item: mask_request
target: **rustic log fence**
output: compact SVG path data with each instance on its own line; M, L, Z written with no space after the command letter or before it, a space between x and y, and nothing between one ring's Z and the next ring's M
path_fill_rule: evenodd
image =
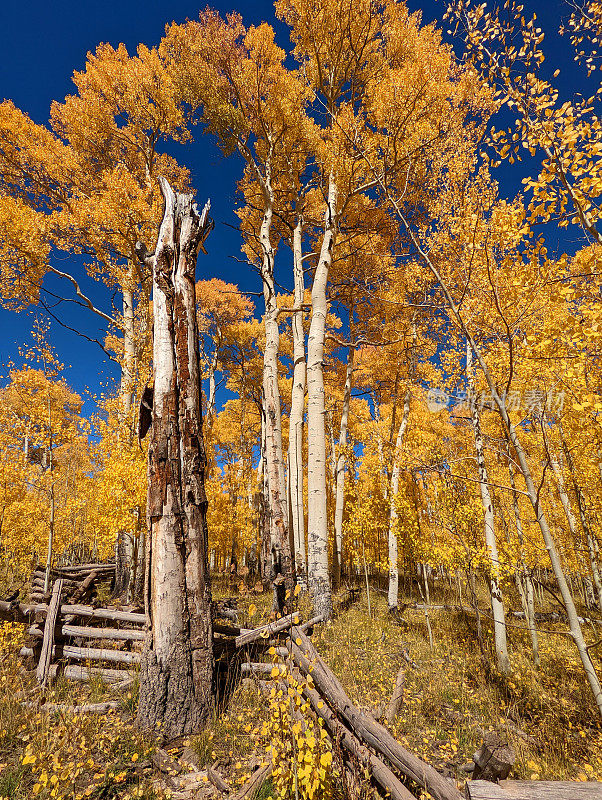
M234 686L241 675L256 681L259 689L269 693L273 687L287 688L279 671L277 675L272 670L273 664L260 659L272 646L302 687L302 691L314 714L321 719L348 767L360 764L369 772L380 793L396 800L413 800L425 790L436 800L461 800L461 794L455 783L403 747L386 728L371 715L354 705L336 676L321 657L310 639L314 627L323 620L318 616L302 624L296 612L254 629L245 629L233 623L231 609L217 602L213 607L213 615L222 619L213 623L214 648L217 670ZM53 570L51 591L45 595L40 589L39 575L34 573L32 584L32 603L24 604L14 600L0 601L0 618L28 624L29 641L21 648L21 656L30 662L42 689L59 675L74 681L99 680L119 688L130 686L136 674L146 633L146 615L133 609L104 607L85 602L94 595L96 584L102 580L112 580L115 567L111 564L87 564ZM465 792L469 800L602 800L602 784L504 781L500 784L490 782L507 776L509 769L496 772L492 778L487 770L493 762L504 761L499 754L501 750L485 743L475 758L474 778L487 776L489 780L468 781ZM256 772L236 798L247 797L269 773L268 765ZM107 703L75 706L76 713L102 713L116 704ZM208 775L210 782L225 793L219 774ZM403 681L398 677L393 699L403 690ZM194 778L194 774L186 776L188 782ZM357 598L353 593L348 602Z

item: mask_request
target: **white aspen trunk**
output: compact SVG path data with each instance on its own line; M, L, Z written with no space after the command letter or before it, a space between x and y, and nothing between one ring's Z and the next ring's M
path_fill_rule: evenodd
M307 585L307 570L305 532L305 520L303 490L304 486L303 441L303 426L306 376L305 343L302 306L305 292L302 256L303 219L299 216L293 235L294 308L300 309L292 315L293 358L294 364L290 415L289 420L289 474L291 517L294 547L295 572L297 581L304 589Z
M512 491L515 522L519 543L520 563L515 574L515 578L523 606L526 622L529 628L534 665L538 668L540 661L538 647L538 637L535 622L534 596L532 579L524 557L524 538L513 468L509 459L508 464L510 480Z
M50 394L48 391L47 406L49 433L48 458L48 466L50 477L50 488L49 497L50 501L49 532L46 564L44 586L44 593L48 593L50 586L50 579L53 555L53 549L55 529L55 487L53 473L54 468L53 453L54 442L53 439L53 428L52 411Z
M570 632L580 657L586 676L599 711L602 716L602 687L587 648L573 599L560 560L553 536L548 525L547 519L539 501L539 497L522 444L508 414L504 400L498 394L492 377L482 356L476 353L487 380L488 386L503 421L509 442L514 448L525 483L527 494L532 505L561 595L567 614Z
M525 483L527 494L531 503L542 535L567 613L570 632L579 654L586 676L599 711L602 716L602 688L584 639L579 620L550 528L539 500L539 494L535 485L524 449L515 427L509 416L505 401L499 394L494 380L485 360L469 330L449 288L427 250L423 247L418 234L409 222L400 204L391 194L379 178L378 183L394 209L418 254L429 270L441 289L448 305L452 319L469 341L485 377L487 385L503 423L504 433L509 443L514 448Z
M168 739L191 734L209 720L213 706L213 645L204 480L205 455L201 423L201 384L195 289L195 272L198 250L212 227L207 208L199 216L191 195L174 194L166 180L159 179L166 204L155 253L152 257L154 334L153 361L155 379L151 438L149 449L148 527L145 605L149 622L149 635L141 661L139 703L137 721L140 727L159 731Z
M137 351L136 347L134 307L134 293L132 287L134 279L134 269L131 263L128 272L126 285L122 287L122 296L124 348L121 366L120 395L120 410L121 420L128 426L128 438L131 446L135 422L132 417L132 405L136 368ZM115 547L116 561L116 577L113 595L120 597L126 602L131 602L135 588L134 573L136 569L135 558L134 535L132 531L123 530L118 531Z
M265 414L266 460L266 472L268 492L268 508L270 539L275 606L279 611L283 610L286 589L291 591L293 587L293 569L288 532L285 472L282 445L281 412L281 401L278 383L278 363L279 341L278 311L274 280L274 254L270 239L274 201L269 168L263 185L264 211L260 232L262 259L261 273L265 306L264 324L265 334L265 346L263 372L263 389Z
M408 389L405 395L401 422L397 434L394 452L391 479L391 488L389 498L388 552L389 568L388 597L388 606L389 612L394 612L398 607L399 581L398 558L398 544L396 526L398 516L396 505L396 501L399 490L399 481L401 466L401 456L404 437L409 417L411 393Z
M467 340L466 347L466 366L470 408L477 459L480 491L484 515L484 535L490 562L490 577L489 581L490 589L492 613L494 625L494 638L498 669L506 676L510 671L510 664L507 649L505 614L501 589L499 581L499 560L495 535L493 505L490 493L479 414L476 397L474 375L472 363L472 349L470 344Z
M579 511L582 528L586 538L590 567L592 575L593 584L595 588L598 608L602 614L602 583L598 565L595 540L592 535L586 513L584 498L576 479L574 464L571 453L563 436L562 428L559 422L562 446L567 460L567 465L570 471L571 477Z
M348 351L348 356L340 425L339 444L339 451L336 466L335 505L333 555L333 587L335 591L339 589L341 578L341 569L343 554L343 522L345 495L346 450L349 413L353 374L355 349L352 345Z
M219 345L221 337L220 331L218 327L215 344L215 350L208 369L209 389L209 394L207 400L207 405L206 424L210 429L213 423L215 409L216 387L215 373L218 365Z
M326 479L325 404L323 372L323 361L327 307L326 289L336 232L336 221L337 189L333 173L329 177L324 233L312 288L312 309L308 343L307 381L308 425L308 580L315 613L329 619L332 614L332 598L328 566L328 539Z

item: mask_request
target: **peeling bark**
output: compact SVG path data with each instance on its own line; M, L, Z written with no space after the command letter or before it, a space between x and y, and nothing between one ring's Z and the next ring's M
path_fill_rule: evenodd
M168 739L194 732L208 721L213 705L213 668L211 601L208 556L204 471L206 462L201 422L201 389L195 290L195 270L198 251L212 227L207 206L199 216L191 195L175 194L165 179L160 179L165 208L153 263L153 297L154 331L153 360L155 376L152 433L149 450L148 529L147 575L145 604L150 625L149 635L141 661L138 724L141 728L155 729Z

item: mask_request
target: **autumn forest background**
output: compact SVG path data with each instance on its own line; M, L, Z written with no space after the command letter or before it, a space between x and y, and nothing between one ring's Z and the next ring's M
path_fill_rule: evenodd
M205 225L195 282L195 335L200 354L208 541L206 558L213 599L233 610L241 630L295 611L320 620L313 642L359 707L383 720L399 741L461 787L469 774L466 765L488 731L502 736L517 752L513 776L529 779L602 780L602 436L600 283L602 164L601 3L408 3L384 0L280 0L247 8L172 6L107 5L104 13L66 7L65 19L39 17L6 44L0 120L0 594L9 603L27 598L34 569L45 571L48 594L52 568L86 562L115 562L116 580L99 590L103 602L147 613L157 563L151 561L153 455L152 396L158 369L157 296L169 284L158 257L169 198L193 194ZM28 626L0 622L0 678L10 699L0 702L0 797L158 797L170 792L152 775L153 745L142 735L136 683L123 691L106 716L52 717L30 700L29 677L20 660ZM306 707L301 718L246 679L185 740L203 768L216 763L231 785L245 785L258 753L272 752L273 769L257 797L370 796L372 777L340 760ZM50 702L112 699L110 687L94 679L79 689L58 680L43 697ZM3 37L22 24L28 9L4 9Z

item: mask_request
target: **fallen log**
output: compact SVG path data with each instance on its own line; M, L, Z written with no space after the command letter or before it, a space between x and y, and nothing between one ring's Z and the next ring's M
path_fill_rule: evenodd
M483 780L467 781L465 792L468 800L602 800L602 782L553 781L524 781L506 780L498 784Z
M249 797L253 797L256 793L267 780L271 776L273 767L271 762L256 769L247 782L234 797L233 800L244 800Z
M72 615L78 617L85 617L93 619L101 619L111 621L120 621L143 625L147 622L144 614L131 612L122 611L117 609L103 608L96 608L87 605L71 604L63 604L60 610L61 616L66 615ZM47 607L43 605L33 605L34 613L46 613Z
M73 604L77 604L92 592L95 583L98 579L100 575L100 571L92 569L87 575L76 587L69 597L69 602Z
M251 630L240 635L235 638L235 644L237 648L242 647L263 638L267 639L272 635L286 630L299 623L299 617L298 613L294 613L274 622L265 625Z
M81 638L92 640L137 641L144 641L146 637L146 633L140 630L132 629L106 628L98 628L85 626L63 625L59 625L59 634L65 638ZM39 637L43 635L42 630L37 626L31 626L28 630L29 636Z
M377 756L362 745L358 738L339 721L334 713L324 701L315 689L304 687L303 694L309 702L315 714L323 719L333 740L338 742L356 759L365 767L369 769L374 779L385 793L390 796L392 800L416 800L415 796L406 788L392 771Z
M218 790L224 794L227 794L231 792L231 788L217 771L211 767L207 767L207 776L212 785L215 786Z
M323 660L308 637L297 627L293 627L290 646L293 659L303 673L310 674L323 699L339 717L345 721L355 736L367 745L405 776L426 790L438 800L460 800L461 795L452 781L444 777L431 766L401 746L388 730L370 716L361 712L350 700L336 676Z
M273 669L273 665L261 662L244 662L240 664L241 675L250 675L252 674L269 675Z
M330 708L326 704L316 690L304 685L302 690L304 696L309 702L315 714L323 720L332 739L344 748L350 756L369 770L376 782L391 800L417 800L389 768L376 756L363 746L356 736L343 725ZM285 697L289 686L283 681L278 679L269 681L259 680L259 686L265 693L269 693L273 687L279 688ZM298 670L294 670L293 675L301 685L305 684ZM263 664L267 668L271 671L273 665ZM253 667L259 666L253 663Z
M475 767L472 774L474 779L494 782L507 779L515 762L515 753L508 743L495 732L487 732L483 738L483 744L473 756Z
M63 658L68 658L78 660L94 661L99 660L117 663L134 664L140 663L140 653L107 649L89 648L64 645L61 649ZM22 647L19 654L23 657L31 657L35 654L33 648L26 647ZM55 648L53 648L53 656L61 657L61 653L57 653Z
M315 617L314 617L299 626L299 629L304 632L311 636L311 629L316 625L324 621L324 615L320 615Z
M41 711L49 713L57 713L78 714L95 713L104 714L111 710L117 709L120 705L118 701L110 701L92 704L85 704L74 706L63 703L42 703L30 701L22 703L23 707L35 708Z
M60 615L65 616L71 614L78 617L85 617L93 619L102 619L112 621L122 621L142 625L146 624L146 616L140 613L122 611L115 609L99 608L95 609L91 606L64 604L60 608ZM24 623L29 623L35 614L47 615L48 611L48 605L39 603L31 604L24 604L5 601L0 601L0 620L12 621Z
M394 723L403 702L405 679L405 671L403 667L401 667L398 672L396 679L394 688L391 699L384 713L384 719L390 726Z
M131 677L131 673L126 670L122 670L103 668L95 668L77 665L67 665L62 672L65 678L85 682L97 677L106 683L113 683L122 681L127 677ZM49 676L54 679L58 673L58 665L51 665L49 672Z
M107 562L100 563L90 563L70 565L60 566L55 566L51 568L51 575L55 574L59 576L64 576L70 574L79 574L83 572L88 572L93 569L97 570L114 572L116 568L115 563ZM34 574L42 574L46 571L39 567L34 570Z
M212 626L214 632L223 635L235 637L240 635L243 633L247 633L251 629L244 629L237 626L231 625L225 625L218 623L214 622Z

